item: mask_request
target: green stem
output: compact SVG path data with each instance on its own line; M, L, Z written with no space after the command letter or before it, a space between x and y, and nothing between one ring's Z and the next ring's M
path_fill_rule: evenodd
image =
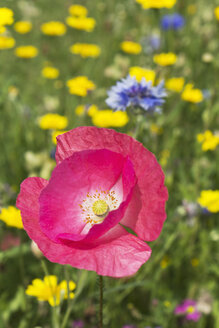
M133 135L133 138L137 139L137 138L140 133L142 129L142 123L144 119L144 117L142 115L138 114L136 119L136 123L135 128Z
M71 313L73 309L73 301L70 306L67 307L67 311L66 312L63 320L61 326L61 328L65 328Z
M22 235L22 231L19 230L20 243L19 246L19 267L21 279L21 280L24 287L26 283L25 278L25 272L24 268L25 268L23 252L23 246ZM22 305L23 309L26 309L27 304L27 300L26 297L23 297L23 303ZM23 289L23 292L25 296L25 289Z
M55 306L53 307L52 308L52 320L53 326L51 327L56 328L60 328L59 321L59 317L58 308L59 307Z
M65 328L68 321L68 320L73 308L73 302L70 302L70 294L69 283L70 279L69 278L69 274L67 266L64 266L64 268L65 278L67 282L67 286L68 300L67 299L68 303L68 304L66 312L63 320L61 326L61 328Z
M70 300L70 295L69 280L70 282L68 268L67 266L64 266L64 271L65 279L67 283L67 295L68 299L67 297L68 306L69 306Z
M24 267L25 269L23 254L23 248L22 237L22 233L23 232L19 231L20 242L19 247L19 267L21 278L23 285L24 287L25 285L25 276Z
M41 264L43 271L45 275L45 276L49 276L49 273L45 262L43 262L45 261L41 259Z
M59 319L59 307L57 305L53 306L52 309L52 322L53 328L60 328ZM43 261L45 260L41 260L41 265L44 272L45 276L49 276L48 268L47 267L45 262ZM56 304L56 297L54 295L54 303Z
M103 277L101 276L99 276L99 328L103 328Z

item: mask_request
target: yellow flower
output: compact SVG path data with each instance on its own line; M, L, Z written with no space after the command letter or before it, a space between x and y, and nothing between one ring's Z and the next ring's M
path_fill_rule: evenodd
M19 93L19 89L16 87L12 85L8 87L8 91L9 99L11 100L15 100Z
M162 151L161 154L159 162L160 162L161 166L165 167L167 164L168 160L170 156L170 151L165 149L165 150Z
M214 12L217 20L219 21L219 6L215 8Z
M67 132L68 131L53 131L52 134L52 141L54 144L58 144L57 143L56 137Z
M75 110L75 114L78 116L82 116L86 113L90 116L92 117L98 110L98 107L95 105L78 105Z
M92 117L92 120L93 124L99 127L105 127L103 128L112 127L122 127L126 125L128 123L129 119L129 118L126 112L118 111L114 112L111 110L99 110L101 111L97 111Z
M6 30L6 28L5 27L0 25L0 34L3 34Z
M8 226L15 227L21 229L23 228L23 225L20 212L17 208L13 206L9 206L8 208L3 208L0 214L0 220L1 220L7 224Z
M96 22L94 18L86 17L72 17L70 16L66 18L66 22L70 27L81 30L84 30L88 32L94 31L93 30L96 24Z
M143 9L158 8L171 8L175 5L176 1L177 0L137 0L135 1L141 4Z
M195 267L199 266L199 259L195 258L191 259L191 264L194 268Z
M152 123L150 127L150 130L153 134L158 135L162 134L163 132L163 128L162 128L157 125Z
M180 77L178 78L171 78L166 81L165 85L167 89L173 91L177 92L181 92L183 88L185 82L184 78Z
M200 198L198 198L198 203L203 207L208 209L209 211L214 213L219 212L219 190L205 190L201 192Z
M62 22L56 21L52 21L45 23L41 25L41 31L45 34L51 36L61 36L65 34L66 32L66 27Z
M44 67L42 71L43 78L44 77L48 79L56 79L59 75L59 70L57 68L50 66L46 66L48 67Z
M138 43L130 41L125 41L120 44L122 50L127 53L132 54L137 54L141 53L142 49L141 45Z
M65 129L68 124L68 120L67 117L59 115L59 114L52 113L48 113L41 117L40 116L39 123L40 128L45 130L48 129L60 130Z
M161 268L163 269L167 268L170 263L170 258L168 256L164 256L160 263Z
M13 24L14 20L13 16L14 14L12 10L8 8L2 7L4 8L0 8L0 26L10 25Z
M203 101L203 95L200 89L194 89L192 84L187 84L182 94L181 93L181 98L186 101L194 103L198 103L202 101Z
M51 306L55 306L59 305L62 300L68 298L68 286L69 288L69 296L71 299L75 296L73 292L72 291L76 288L76 284L72 281L69 281L69 285L65 280L58 284L58 280L56 276L54 275L47 275L49 276L45 276L43 280L39 279L35 279L33 280L31 285L28 286L25 292L27 295L36 297L39 301L48 301Z
M32 46L20 46L15 49L15 54L17 57L26 58L32 58L37 56L38 54L38 49L36 47Z
M15 39L11 37L4 36L0 36L0 50L6 49L13 48L15 44Z
M75 114L78 116L83 116L85 114L86 110L86 106L84 105L78 105L75 110Z
M198 142L202 143L202 150L205 151L212 150L216 149L216 148L219 144L219 136L213 134L210 130L207 130L203 133L205 134L198 134L197 137Z
M130 75L135 77L138 82L141 82L142 78L145 78L147 82L148 81L152 81L152 84L154 84L155 78L155 72L152 70L147 69L136 66L129 68L129 73Z
M168 308L169 307L171 306L171 303L167 300L163 302L164 306Z
M87 114L91 117L95 115L98 111L98 107L96 105L92 105L90 106L89 106L87 110Z
M188 306L188 308L186 310L187 313L191 314L195 312L196 310L194 306Z
M70 51L74 54L78 54L82 57L86 58L87 57L97 57L99 56L101 51L100 47L94 44L80 43L76 43L70 47Z
M69 12L72 16L83 17L87 16L88 10L87 12L87 8L81 5L75 4L77 5L73 5L69 7Z
M177 60L177 56L173 53L169 52L171 53L163 53L155 55L154 54L153 60L155 63L161 66L169 66L175 64Z
M31 31L32 27L32 23L28 21L18 21L20 22L16 22L14 25L14 30L17 32L21 34L25 34Z
M98 110L98 107L95 105L78 105L75 110L75 114L78 116L82 116L87 113L91 118Z
M69 88L69 89L70 94L74 94L83 97L87 96L88 92L93 90L96 88L95 84L91 81L85 76L79 76L77 77L67 81L67 85Z

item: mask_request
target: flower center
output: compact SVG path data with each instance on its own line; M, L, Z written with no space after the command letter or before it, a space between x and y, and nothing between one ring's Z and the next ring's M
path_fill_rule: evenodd
M101 191L103 190L97 190L93 192L87 193L87 197L83 200L81 204L79 204L81 211L81 215L83 222L87 224L88 225L85 229L85 230L89 228L89 226L92 226L95 224L101 224L104 220L110 211L116 210L119 207L120 203L120 199L121 197L113 190Z
M96 201L93 204L92 209L94 214L101 217L106 215L108 213L109 209L109 207L105 200L100 199Z
M193 306L189 306L187 309L188 314L189 313L193 313L195 310Z

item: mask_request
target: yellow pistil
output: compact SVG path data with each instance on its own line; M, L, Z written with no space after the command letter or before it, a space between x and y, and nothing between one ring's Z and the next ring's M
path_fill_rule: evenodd
M117 193L113 190L109 191L109 190L105 191L101 190L96 190L95 192L87 193L86 197L79 206L81 209L82 221L92 227L93 225L97 224L101 224L106 217L110 211L112 211L116 210L119 206L119 200L116 198L118 197Z
M96 201L93 204L92 209L95 215L100 216L101 216L101 217L106 215L109 210L109 207L107 203L103 200L100 199Z
M193 306L189 306L187 309L187 312L191 314L192 313L196 310L195 309Z

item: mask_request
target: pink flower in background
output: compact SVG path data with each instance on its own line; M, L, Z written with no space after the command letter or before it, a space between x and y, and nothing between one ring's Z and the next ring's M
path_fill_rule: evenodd
M178 315L184 315L187 320L196 321L196 322L200 319L201 315L201 314L197 309L197 302L193 300L189 299L186 299L182 304L178 305L175 309L175 314Z
M83 328L84 326L84 322L81 320L75 320L73 323L72 328Z
M13 234L9 233L5 234L4 234L2 239L0 243L0 250L3 251L10 249L10 248L19 246L21 243L20 237L14 236Z
M39 178L27 178L21 185L21 189L17 201L17 206L21 211L24 228L31 239L35 241L42 252L50 261L70 265L77 268L96 271L98 274L115 277L122 277L134 274L149 258L151 254L151 249L144 241L156 240L161 232L166 215L165 210L165 205L168 195L164 182L164 175L154 155L133 138L109 129L99 129L95 127L80 127L58 136L56 156L57 165L49 181ZM132 229L138 236L129 233L124 227Z

